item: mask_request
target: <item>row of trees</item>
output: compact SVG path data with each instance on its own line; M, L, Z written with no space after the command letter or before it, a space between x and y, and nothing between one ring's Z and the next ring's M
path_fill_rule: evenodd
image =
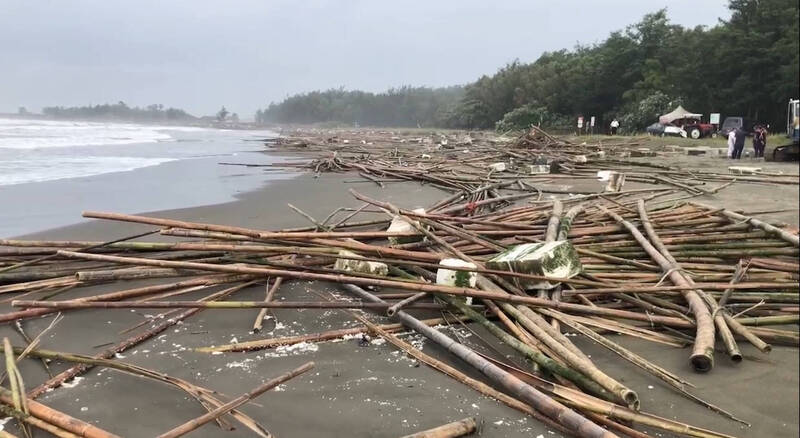
M130 107L121 101L115 104L92 105L75 107L68 107L56 106L43 108L42 113L47 116L55 118L72 119L112 119L116 120L150 122L159 121L182 121L195 120L195 117L181 109L171 108L166 108L160 104L155 104L149 105L143 108L137 107Z
M256 111L256 121L260 123L303 123L336 122L377 126L401 126L405 127L428 126L444 126L448 124L453 111L463 95L463 87L454 86L445 88L403 87L376 94L362 91L348 91L340 88L291 96L279 103L272 103L265 109Z
M475 129L513 129L535 124L557 128L573 126L577 115L597 116L600 126L606 126L612 118L619 118L623 130L638 131L680 103L694 112L745 116L778 126L784 121L787 98L800 96L800 48L798 44L798 16L800 9L796 0L730 0L731 18L712 27L686 28L670 23L664 10L647 15L639 22L612 34L600 44L546 53L532 63L512 62L490 76L484 76L462 88L431 89L406 87L379 94L339 90L309 93L290 97L257 113L258 122L307 123L330 121L376 125L451 127Z

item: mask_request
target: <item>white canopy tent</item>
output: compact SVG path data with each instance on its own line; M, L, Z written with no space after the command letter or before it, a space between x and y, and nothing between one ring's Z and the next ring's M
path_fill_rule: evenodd
M668 124L675 120L686 118L700 119L702 116L702 114L692 113L686 110L682 106L678 106L676 109L669 113L659 117L659 123L664 124Z

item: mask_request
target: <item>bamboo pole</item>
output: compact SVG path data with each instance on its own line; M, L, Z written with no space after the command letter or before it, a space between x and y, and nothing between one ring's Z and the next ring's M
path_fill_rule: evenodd
M125 237L107 242L100 242L95 244L85 245L79 245L82 246L78 251L87 251L100 248L117 243L153 234L158 232L158 230L154 230ZM55 254L51 254L35 259L15 264L11 266L0 269L0 273L4 273L22 267L42 262L50 259L55 258ZM1 246L4 243L0 243Z
M776 236L785 241L790 243L796 247L800 247L800 238L799 236L780 229L772 225L755 218L746 216L724 209L719 212L733 222L745 222L770 234ZM709 210L714 210L714 207L709 206L698 202L692 201L691 204L697 207Z
M200 286L208 286L212 285L252 279L252 276L232 275L211 275L178 282L160 285L148 286L76 299L75 301L108 301L119 300L138 297L187 287ZM28 309L4 314L0 314L0 322L7 322L21 319L45 315L54 312L53 310L40 308L41 309Z
M430 429L403 436L402 438L455 438L471 434L476 431L477 427L476 419L469 417L464 419L456 421Z
M70 362L115 369L126 373L159 381L179 388L194 398L209 410L223 405L224 404L213 396L215 392L184 380L177 378L149 369L115 360L95 358L90 356L39 349L30 350L30 355L35 357L61 360ZM238 410L234 410L230 413L235 419L261 437L266 438L271 435L253 419ZM226 423L218 421L221 427ZM231 426L226 427L232 430Z
M470 296L475 298L488 299L505 302L576 311L586 313L625 318L656 323L664 323L672 326L683 327L692 327L691 323L680 319L655 315L648 315L611 309L581 305L563 302L556 302L532 297L512 295L505 293L428 284L349 276L341 275L319 274L307 272L259 268L161 260L79 253L60 251L62 255L69 257L109 261L124 264L157 266L195 269L222 272L255 275L270 275L307 280L320 280L338 283L385 287L447 294L458 296ZM260 307L254 303L253 308Z
M420 361L466 385L482 394L495 399L518 411L525 413L557 430L568 435L570 430L546 416L519 400L499 391L479 380L473 378L440 360L436 359L411 345L359 315L352 315L364 324L367 329L379 335L398 348Z
M718 331L728 354L733 362L741 362L742 356L734 337L722 314L724 311L717 303L715 299L699 288L693 292L698 295L706 304L713 314L711 316ZM658 250L672 265L672 269L680 270L681 268L672 256L667 248L661 241L648 218L644 202L640 200L638 203L638 208L641 220L649 238ZM696 285L691 277L684 275L681 271L680 276L690 285Z
M386 313L387 317L391 317L399 310L407 306L412 303L421 299L429 295L427 292L420 292L415 294L396 303L387 308Z
M499 327L477 312L471 309L456 299L440 295L439 298L443 299L466 315L471 319L477 322L502 341L518 351L536 363L542 368L556 375L559 375L575 383L579 386L599 396L604 396L608 397L603 388L594 381L586 376L583 370L574 370L559 363L527 345L504 331Z
M616 343L600 335L594 331L584 326L567 315L556 311L544 310L545 313L559 319L565 324L574 329L583 335L613 352L663 381L679 393L688 398L735 421L739 422L749 427L750 424L736 417L731 413L703 400L687 391L684 382L680 377L649 361Z
M366 238L406 237L419 235L416 233L361 232L272 232L255 230L241 227L190 222L170 219L104 212L85 211L82 215L87 218L103 219L146 224L177 228L208 230L243 235L259 239L317 239Z
M15 418L27 424L35 427L51 434L59 438L81 438L80 436L26 413L18 410L8 405L0 404L0 412L6 416Z
M394 314L403 324L422 334L456 355L521 400L532 405L536 409L574 432L579 436L587 438L610 438L617 436L605 430L515 377L477 355L467 347L454 341L445 335L423 324L402 310ZM378 298L353 284L345 284L344 288L354 294L372 302L383 302Z
M148 308L160 309L165 308L212 309L251 309L268 308L273 309L277 308L284 309L374 309L385 310L391 307L392 303L346 302L306 301L274 301L270 302L260 301L213 301L209 302L201 301L126 301L122 302L110 301L52 301L16 300L11 303L14 307L32 308L45 308L61 310L68 309L125 309ZM419 303L405 306L407 308L418 309L441 310L442 306L436 303Z
M360 327L331 330L323 332L301 335L256 340L223 345L219 345L211 347L203 347L195 349L195 351L204 353L223 352L231 352L252 351L286 345L292 345L304 342L317 342L335 340L348 336L362 334L367 332L366 328ZM392 323L377 326L382 330L388 333L396 333L405 330L404 325L397 323ZM422 319L421 322L427 325L432 326L438 325L447 321L443 318ZM462 317L458 320L466 320L468 317Z
M49 423L74 434L81 437L88 438L121 438L116 435L101 429L95 426L39 403L29 397L26 401L27 406L31 415L47 423ZM0 402L7 404L12 404L12 393L7 389L0 386Z
M251 391L201 416L187 422L169 431L159 435L158 438L175 438L184 435L217 418L233 410L257 397L267 391L295 377L308 371L314 367L314 362L308 362L303 365L288 372L274 378L260 385Z
M116 354L153 337L170 327L203 310L203 309L196 308L187 310L173 317L158 322L148 329L138 334L119 342L94 356L95 358L108 359ZM88 365L83 364L76 365L56 375L32 390L27 394L31 398L35 398L50 389L60 386L63 382L81 374L92 367ZM210 300L222 298L236 291L239 287L237 286L220 291L210 295L206 299Z
M696 321L697 327L691 361L694 370L700 372L708 372L713 366L714 340L714 324L707 307L699 296L691 290L681 292L689 304ZM613 212L601 206L598 206L602 211L613 218L630 232L650 256L662 269L676 285L691 286L677 268L664 257L632 224Z

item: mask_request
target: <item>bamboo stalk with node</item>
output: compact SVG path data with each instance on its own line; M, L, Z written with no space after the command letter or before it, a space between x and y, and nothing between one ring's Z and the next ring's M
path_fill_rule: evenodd
M711 315L705 304L694 290L685 290L681 292L689 304L697 325L693 350L690 360L694 369L699 372L709 372L713 366L714 344L714 335L715 331ZM599 205L600 209L625 227L648 254L662 269L674 284L681 286L691 286L676 264L672 263L666 258L640 233L636 227L617 214Z

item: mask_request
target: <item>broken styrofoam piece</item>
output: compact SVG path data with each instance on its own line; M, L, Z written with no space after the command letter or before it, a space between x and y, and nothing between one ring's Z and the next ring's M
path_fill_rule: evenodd
M486 262L486 268L542 276L564 278L571 278L581 273L583 268L576 250L568 241L553 241L518 245L494 257ZM551 289L557 286L559 282L519 279L520 285L526 289Z
M546 164L536 164L532 165L528 165L529 170L529 174L549 174L550 172L550 166Z
M334 269L351 272L355 272L380 276L384 276L388 275L388 265L384 263L362 260L357 260L363 257L353 252L345 250L340 250L338 254L346 258L337 258L337 259L334 265Z
M436 278L436 284L455 287L475 288L477 280L477 273L473 271L457 270L453 270L445 268L438 268ZM478 269L475 264L460 259L452 258L440 260L439 264L456 268ZM472 305L472 297L467 297L466 301L468 305Z
M655 153L648 148L637 148L639 149L631 150L630 152L630 156L633 157L646 157L655 156Z
M442 268L437 269L436 284L457 287L467 287L472 288L476 287L477 275L475 271L453 270ZM460 259L452 258L448 258L440 261L440 265L459 268L478 269L475 264Z
M756 174L762 171L762 167L739 166L729 166L728 169L729 173L736 174Z
M588 159L586 155L577 155L572 158L572 162L579 163L587 163L588 161Z
M398 216L394 216L386 232L395 233L406 233L417 232L417 228L415 226ZM393 245L416 242L423 239L423 235L420 234L416 236L391 236L388 238L389 242ZM411 211L420 214L425 214L425 208L418 208ZM420 223L414 222L418 225Z
M606 192L619 192L624 185L625 181L625 174L620 172L610 171L608 175L607 180L608 181L604 190Z
M492 171L498 172L502 172L506 170L506 163L502 162L496 162L498 163L493 163L488 166L488 168Z

